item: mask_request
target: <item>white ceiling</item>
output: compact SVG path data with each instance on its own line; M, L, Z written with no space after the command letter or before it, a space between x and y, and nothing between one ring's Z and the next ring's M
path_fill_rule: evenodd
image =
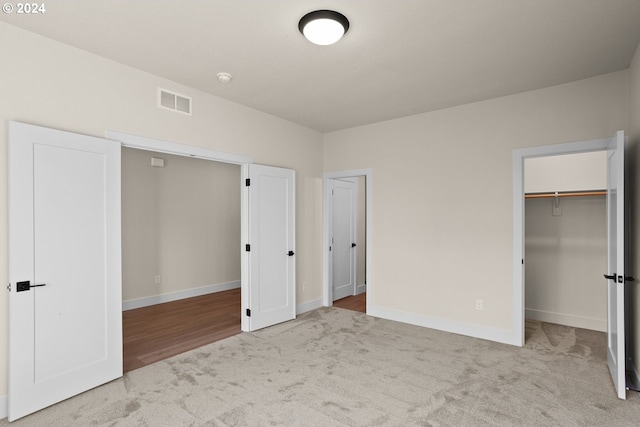
M233 0L46 0L46 13L38 15L1 14L0 20L99 55L309 127L327 132L574 81L627 68L640 39L640 0ZM305 40L296 28L300 17L315 9L335 9L348 17L351 26L346 36L334 46L316 46ZM223 71L234 75L231 84L219 84L215 74Z

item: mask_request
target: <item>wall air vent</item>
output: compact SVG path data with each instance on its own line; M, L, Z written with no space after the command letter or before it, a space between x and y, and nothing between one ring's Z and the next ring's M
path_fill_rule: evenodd
M189 115L191 115L191 98L186 96L175 93L162 88L158 88L158 106L161 108L168 109Z

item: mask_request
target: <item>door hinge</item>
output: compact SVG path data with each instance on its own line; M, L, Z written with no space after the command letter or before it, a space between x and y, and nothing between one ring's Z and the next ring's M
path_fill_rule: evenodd
M251 311L250 309L246 309L246 315L247 317L251 317Z
M248 186L246 187L250 186L250 180L248 177L245 181L245 186Z
M248 253L250 250L250 244L246 244L245 249Z

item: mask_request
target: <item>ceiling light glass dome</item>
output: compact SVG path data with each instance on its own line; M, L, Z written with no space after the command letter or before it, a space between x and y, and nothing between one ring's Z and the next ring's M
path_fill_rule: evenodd
M345 16L337 12L328 10L318 10L307 14L300 19L299 24L299 30L308 40L317 45L330 45L340 40L347 31L349 27L349 22Z

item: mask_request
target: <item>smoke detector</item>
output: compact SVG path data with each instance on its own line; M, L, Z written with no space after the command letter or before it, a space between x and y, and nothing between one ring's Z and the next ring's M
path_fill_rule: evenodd
M223 72L219 72L217 75L218 80L220 83L227 84L231 81L232 77L233 76L229 73Z

